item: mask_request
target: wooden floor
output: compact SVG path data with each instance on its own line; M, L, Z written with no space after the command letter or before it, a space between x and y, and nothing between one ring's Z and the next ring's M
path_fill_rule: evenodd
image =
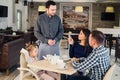
M15 77L18 76L19 72L18 70L13 70L15 71L11 72L9 76L6 76L4 72L1 73L0 71L0 80L14 80Z
M15 80L13 79L19 75L19 71L16 69L17 70L12 71L10 75L9 76L5 76L5 72L0 72L0 80ZM112 80L120 80L120 59L117 59L119 60L115 63L119 66L116 68L115 74L116 75L114 75ZM115 57L114 56L115 52L116 51L112 50L111 57L111 64L114 64L115 62ZM65 53L68 53L68 50L64 49L62 49L61 48L60 53L64 53L60 55L64 55L63 54L65 55ZM17 78L17 80L18 80L18 79Z

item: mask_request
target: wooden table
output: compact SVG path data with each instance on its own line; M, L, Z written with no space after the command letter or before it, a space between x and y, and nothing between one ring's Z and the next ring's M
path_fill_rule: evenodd
M77 33L71 33L67 32L69 33L64 33L65 36L66 34L69 38L69 35L80 35Z
M112 41L113 40L117 41L116 40L119 36L120 38L120 28L98 28L96 29L104 33L105 34L110 35L110 37L106 36L106 37L110 38L108 39L109 41L109 45L110 55L111 53ZM113 35L118 35L115 37L111 36ZM107 39L106 38L106 40L107 40Z
M105 34L115 34L119 35L120 33L120 28L98 28L96 29L104 33Z
M13 37L11 38L21 37L21 35L17 35L7 34L3 36L8 37Z
M46 60L39 60L41 61L37 61L29 64L27 66L31 68L42 69L43 70L55 72L57 73L70 75L74 74L77 70L75 70L72 66L70 62L67 62L66 64L67 68L65 69L60 69L56 66L58 65L54 65L50 64L50 62Z
M11 41L17 39L21 37L21 35L17 35L8 34L4 35L5 41L6 42Z
M4 37L10 39L8 38L12 39L16 39L21 37L21 35L17 35L8 34L4 35Z

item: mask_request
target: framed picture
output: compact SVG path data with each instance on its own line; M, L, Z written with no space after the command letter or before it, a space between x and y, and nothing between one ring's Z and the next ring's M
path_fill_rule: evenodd
M90 8L89 4L87 5L74 4L70 3L70 4L61 3L60 7L61 9L61 13L60 14L62 19L63 27L66 28L71 28L75 30L76 29L85 28L89 28L90 24L90 16L91 12L90 14ZM81 8L82 10L75 11L77 10L75 9L79 6L80 7L81 6L80 10Z

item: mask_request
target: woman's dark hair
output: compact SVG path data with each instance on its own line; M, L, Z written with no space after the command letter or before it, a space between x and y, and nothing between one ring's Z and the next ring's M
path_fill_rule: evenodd
M98 42L96 43L103 44L105 39L105 36L101 31L95 30L91 32L92 37Z
M48 2L47 0L45 7L48 8L51 6L49 5L55 5L57 4L53 1L49 0Z
M85 46L88 46L89 44L89 40L90 30L85 28L82 28L84 29L79 30L83 32L86 38L85 42Z
M89 54L89 48L90 48L89 44L89 40L90 30L85 28L83 28L79 31L82 31L86 38L85 43L85 49L84 51L88 57Z

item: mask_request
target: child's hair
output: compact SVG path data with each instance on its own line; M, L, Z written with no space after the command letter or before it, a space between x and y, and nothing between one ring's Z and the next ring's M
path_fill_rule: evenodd
M37 45L35 44L26 43L25 49L29 52L32 50L34 50L32 49L37 47Z

